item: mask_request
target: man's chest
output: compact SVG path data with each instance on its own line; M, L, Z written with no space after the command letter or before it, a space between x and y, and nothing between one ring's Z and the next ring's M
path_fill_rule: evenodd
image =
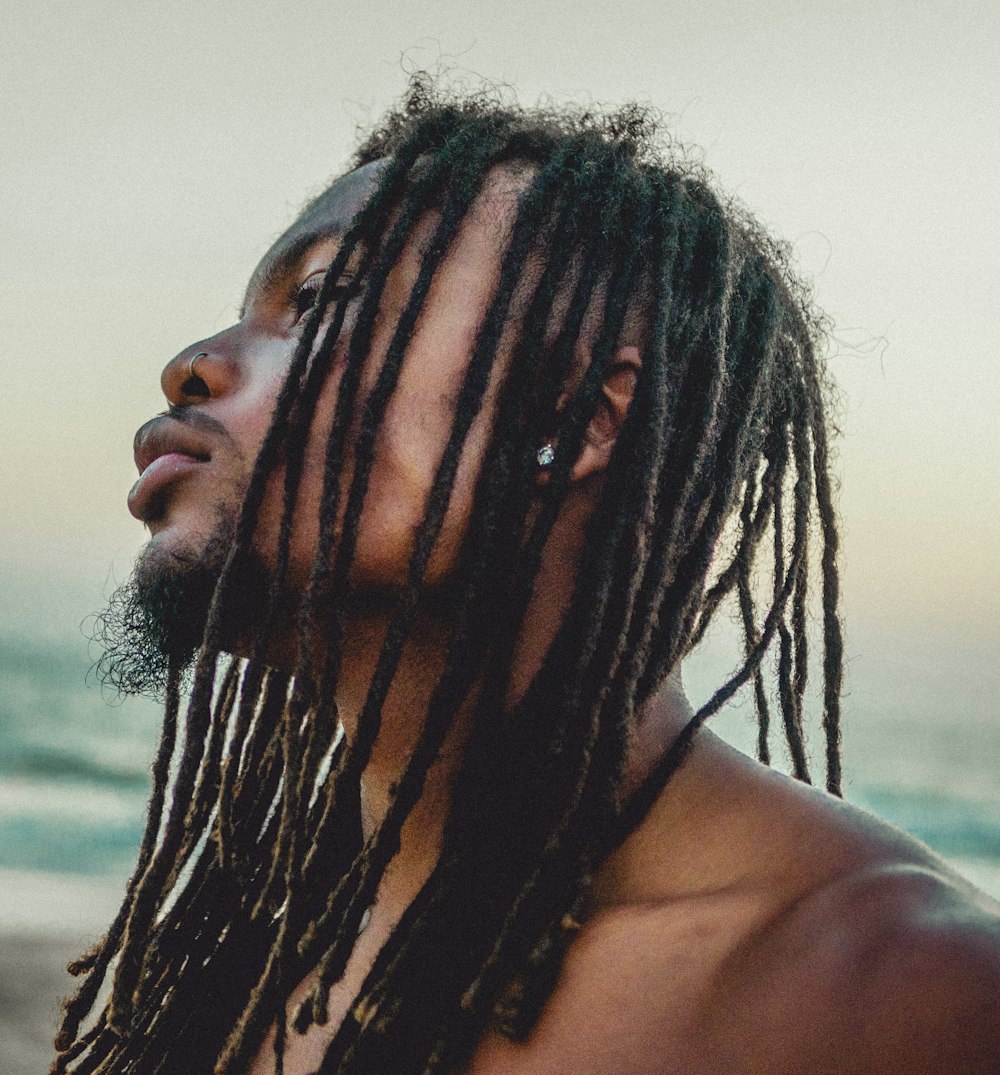
M705 936L689 922L682 928L644 936L640 944L636 933L612 929L583 935L569 951L560 979L530 1037L521 1044L494 1032L485 1034L464 1075L642 1075L704 1071L704 1013L711 1000L713 984L729 945L719 936Z
M586 927L570 947L558 982L528 1040L518 1043L488 1029L465 1068L466 1075L607 1075L627 1072L631 1075L707 1071L706 1016L721 969L737 944L731 922L711 916L684 914L636 922L636 916L623 916ZM341 1022L348 1017L358 989L377 951L377 938L365 937L343 977L328 993L328 1024L311 1027L305 1035L289 1034L284 1055L285 1075L308 1075L317 1070ZM247 1075L271 1075L274 1069L272 1037L268 1039ZM310 975L293 992L287 1008L291 1015L314 987L315 975Z

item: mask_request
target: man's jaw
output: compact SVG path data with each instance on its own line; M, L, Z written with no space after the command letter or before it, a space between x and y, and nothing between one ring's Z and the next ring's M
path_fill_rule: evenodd
M232 524L222 511L214 531L204 539L166 546L154 538L140 554L130 579L112 594L106 610L95 618L92 638L103 650L95 668L99 680L125 694L163 695L169 664L190 665L202 641L213 596L232 542ZM223 629L223 641L231 641L232 631Z

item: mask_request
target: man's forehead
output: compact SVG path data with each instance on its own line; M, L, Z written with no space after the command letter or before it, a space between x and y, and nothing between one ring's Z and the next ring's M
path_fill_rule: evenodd
M346 232L354 218L376 186L380 172L385 166L385 161L374 161L345 174L332 183L330 187L315 199L275 242L260 261L248 285L246 296L248 303L254 294L264 291L275 278L292 268L313 244L324 239L338 239Z
M312 202L272 246L258 265L249 283L244 302L244 308L292 270L316 243L341 238L376 187L388 160L380 159L366 164L342 176ZM481 189L468 218L468 224L481 228L493 251L498 252L505 246L518 199L534 173L534 169L517 161L493 166L484 178Z
M387 162L382 159L364 165L347 173L336 180L307 207L281 238L295 238L297 234L323 229L342 234L374 189Z

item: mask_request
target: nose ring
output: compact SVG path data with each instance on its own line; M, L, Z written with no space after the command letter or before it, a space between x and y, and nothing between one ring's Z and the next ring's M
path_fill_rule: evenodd
M200 358L208 356L208 352L203 351L199 351L189 359L188 368L188 380L198 377L195 371L195 364Z

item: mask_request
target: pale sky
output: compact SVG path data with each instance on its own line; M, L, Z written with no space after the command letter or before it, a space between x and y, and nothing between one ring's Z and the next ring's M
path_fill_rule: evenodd
M994 710L1000 663L1000 377L997 340L1000 221L998 194L1000 10L995 3L717 0L695 4L618 0L483 3L478 0L229 2L44 1L6 5L0 60L3 384L0 390L0 566L5 634L26 617L57 634L100 605L112 579L123 579L144 535L124 507L134 475L130 446L134 429L163 406L158 371L177 350L228 325L256 260L301 204L346 162L356 131L403 91L407 69L443 66L509 83L526 103L541 96L610 103L637 97L669 113L673 135L703 148L709 169L794 248L836 330L830 365L843 395L839 452L849 668L862 695L874 669L892 668L914 692L933 690L980 717Z

